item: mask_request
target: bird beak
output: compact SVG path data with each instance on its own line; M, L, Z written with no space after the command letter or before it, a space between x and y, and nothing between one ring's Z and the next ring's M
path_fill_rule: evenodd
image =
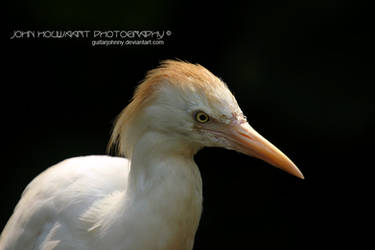
M245 154L255 157L262 160L291 174L299 178L304 179L304 177L302 173L290 159L272 144L264 138L257 132L245 121L241 122L235 121L238 122L234 124L228 132L227 137L233 144L234 149Z

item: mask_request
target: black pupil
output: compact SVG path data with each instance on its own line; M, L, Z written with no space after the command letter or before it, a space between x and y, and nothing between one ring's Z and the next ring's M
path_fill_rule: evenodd
M202 121L206 120L206 116L204 114L200 114L199 117L200 120Z

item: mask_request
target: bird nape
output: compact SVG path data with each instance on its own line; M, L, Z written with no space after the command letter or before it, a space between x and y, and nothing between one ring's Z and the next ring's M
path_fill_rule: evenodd
M193 159L194 154L203 147L222 147L240 152L263 160L299 178L303 178L302 174L289 158L259 134L250 126L226 84L202 66L180 61L168 60L161 63L159 67L148 72L144 80L138 87L131 102L119 115L115 124L109 146L125 157L95 156L76 157L63 161L41 173L27 187L0 237L0 249L50 249L79 249L83 250L108 249L161 249L165 250L192 249L202 210L202 183L200 173Z

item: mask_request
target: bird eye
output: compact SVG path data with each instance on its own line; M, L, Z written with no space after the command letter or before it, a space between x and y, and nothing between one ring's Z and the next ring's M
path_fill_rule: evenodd
M209 116L205 113L203 111L199 111L195 113L195 120L200 123L205 123L209 121Z

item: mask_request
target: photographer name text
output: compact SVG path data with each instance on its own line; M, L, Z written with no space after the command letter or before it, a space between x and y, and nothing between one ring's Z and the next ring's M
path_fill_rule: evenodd
M157 30L15 30L10 37L11 40L16 39L88 39L92 38L101 39L153 39L160 40L166 37L171 35L171 31Z

